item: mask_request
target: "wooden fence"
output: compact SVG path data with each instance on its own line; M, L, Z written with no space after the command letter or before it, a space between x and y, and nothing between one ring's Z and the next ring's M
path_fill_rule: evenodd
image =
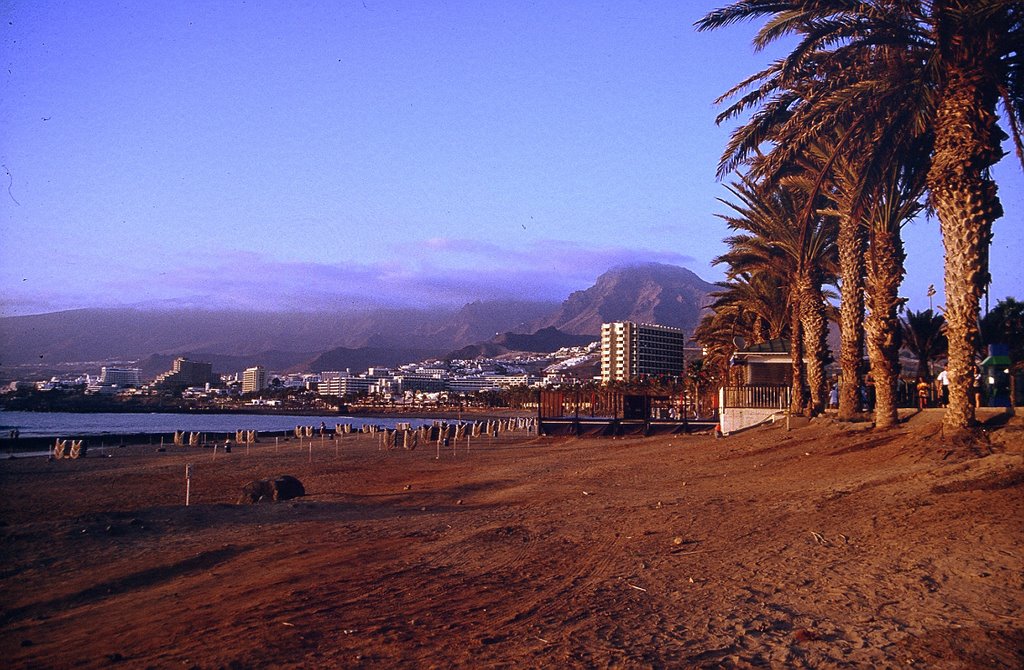
M722 408L746 408L785 409L790 405L791 387L787 386L761 385L723 386L721 398Z

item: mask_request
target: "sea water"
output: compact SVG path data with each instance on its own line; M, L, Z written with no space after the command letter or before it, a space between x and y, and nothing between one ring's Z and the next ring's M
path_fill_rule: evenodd
M87 413L0 411L0 437L7 437L11 430L17 429L22 437L73 437L159 433L171 433L177 431L213 433L233 433L238 430L273 431L289 431L298 426L319 426L323 423L332 431L336 424L350 423L357 427L366 424L392 428L398 423L407 423L414 427L433 424L434 419L355 417L336 415L274 415L195 413Z

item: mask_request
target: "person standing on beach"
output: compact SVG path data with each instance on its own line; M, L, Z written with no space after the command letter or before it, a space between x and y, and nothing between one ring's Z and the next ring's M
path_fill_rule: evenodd
M946 407L948 403L949 389L949 380L947 371L944 369L937 375L936 379L941 385L941 401L942 407Z
M918 399L918 406L921 411L928 406L928 398L929 384L925 381L923 377L919 377L916 387Z

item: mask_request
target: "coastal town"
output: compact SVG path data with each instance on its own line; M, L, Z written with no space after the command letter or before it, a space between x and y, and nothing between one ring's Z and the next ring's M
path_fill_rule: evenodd
M0 402L10 408L47 406L47 398L75 398L79 405L128 409L165 405L196 410L282 410L337 411L341 408L421 408L463 404L508 403L529 394L529 389L556 387L592 381L600 366L600 342L584 346L563 348L549 354L520 353L496 359L482 358L470 360L431 360L390 367L372 367L364 371L277 372L258 365L243 370L222 373L214 372L212 364L196 358L177 357L168 371L150 380L143 380L139 367L102 365L98 374L76 374L39 381L14 381L4 386Z
M175 358L169 370L145 380L139 367L102 365L98 375L82 374L32 382L11 382L4 387L0 405L10 409L148 411L159 410L284 412L421 411L432 409L486 407L536 408L539 390L601 386L615 384L648 389L674 384L681 395L687 381L705 380L701 373L702 350L687 345L684 331L675 327L614 321L603 326L600 340L581 346L559 348L551 353L515 352L497 358L435 359L389 367L371 367L364 371L276 372L259 365L233 372L217 373L211 363L187 357Z
M273 413L422 413L479 408L539 409L540 392L561 389L602 389L661 397L673 417L715 418L724 433L745 429L781 413L792 400L793 370L789 339L779 338L747 345L741 340L734 341L727 359L708 347L691 347L682 328L621 321L602 324L600 339L584 345L560 348L552 352L509 352L496 357L438 358L390 366L372 366L365 370L275 371L258 364L237 371L217 371L211 362L187 356L175 357L167 370L145 379L141 367L111 364L99 365L99 374L83 373L53 376L46 380L12 381L0 388L0 407L10 410L53 411L171 411ZM895 407L945 407L948 379L942 367L944 348L931 344L924 350L913 342L935 336L937 320L924 313L905 317L902 327L909 343L900 357L899 368L914 374L900 374L891 388ZM1013 407L1024 384L1010 370L1019 353L1000 343L988 345L978 357L976 406ZM841 367L834 362L823 368L832 388L822 410L838 410ZM876 401L874 381L869 374L860 388L859 410L870 413ZM1014 322L1004 319L994 332L1004 339L1016 332ZM1011 298L999 307L1019 305Z

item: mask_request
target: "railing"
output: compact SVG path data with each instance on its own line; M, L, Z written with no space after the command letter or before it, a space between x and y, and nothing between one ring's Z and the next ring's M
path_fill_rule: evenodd
M791 395L791 386L763 386L745 385L725 387L721 389L721 400L723 408L751 408L784 409L789 406Z
M576 417L606 417L621 418L624 412L623 403L623 393L604 390L600 391L551 391L545 390L540 393L539 412L539 418Z

